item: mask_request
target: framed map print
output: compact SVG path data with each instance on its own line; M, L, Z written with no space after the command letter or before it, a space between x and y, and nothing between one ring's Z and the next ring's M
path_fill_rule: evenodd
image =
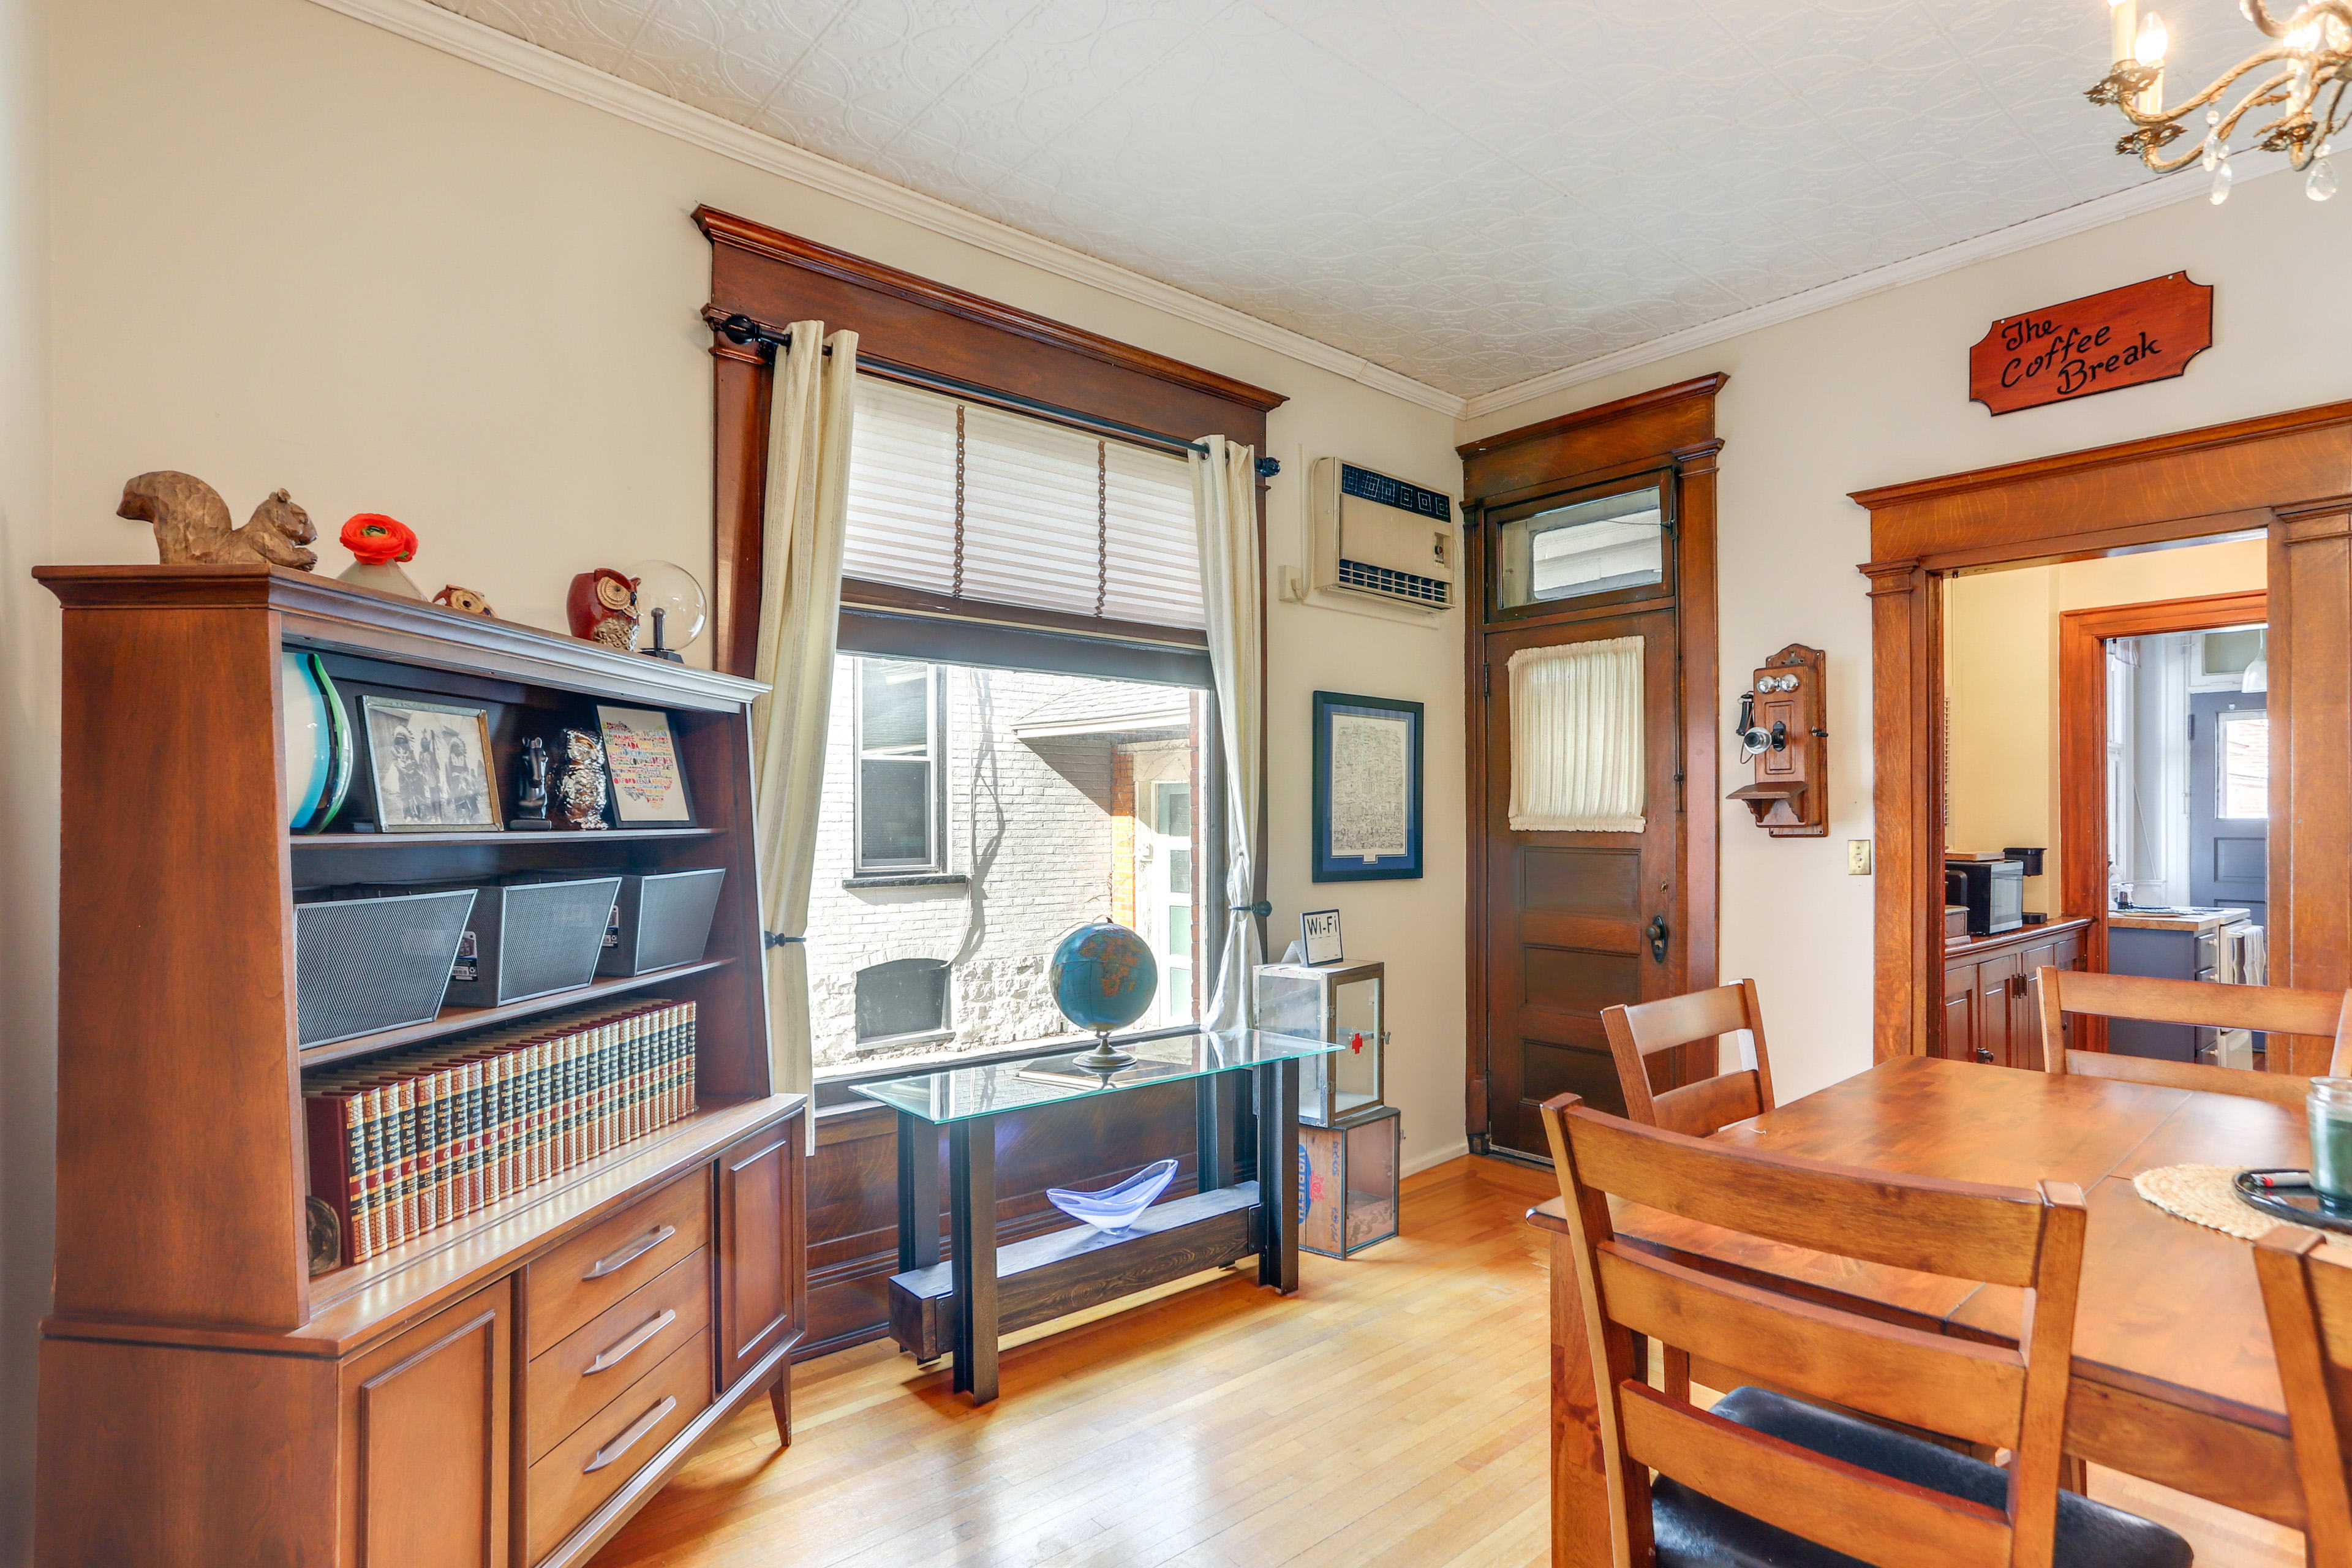
M607 765L614 822L617 826L692 826L695 823L677 747L667 713L599 703L596 710Z
M1423 703L1319 691L1313 693L1313 880L1321 881L1419 879L1423 875Z

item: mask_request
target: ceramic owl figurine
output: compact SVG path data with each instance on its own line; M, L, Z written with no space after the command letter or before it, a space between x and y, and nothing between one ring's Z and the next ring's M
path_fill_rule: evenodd
M567 608L572 635L626 652L635 650L640 616L635 597L638 581L613 569L600 569L576 575L570 585Z
M562 752L553 792L558 814L567 828L590 831L606 828L605 810L607 793L604 749L599 736L578 729L564 729L560 735Z

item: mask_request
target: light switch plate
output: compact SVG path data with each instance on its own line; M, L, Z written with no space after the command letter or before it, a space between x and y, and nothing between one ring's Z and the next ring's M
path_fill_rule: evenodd
M1847 874L1851 876L1870 876L1873 868L1873 840L1864 838L1849 840Z

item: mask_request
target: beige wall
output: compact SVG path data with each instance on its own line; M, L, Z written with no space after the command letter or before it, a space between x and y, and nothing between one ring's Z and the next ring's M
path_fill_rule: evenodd
M58 715L55 615L26 573L48 554L47 221L40 4L36 0L0 0L0 721L9 740L0 750L0 885L7 900L0 922L0 1563L16 1563L27 1554L32 1447L33 1342L37 1317L47 1309L53 1105L53 1073Z
M1714 370L1731 374L1719 402L1723 721L1727 726L1739 684L1760 659L1791 640L1820 646L1829 653L1832 782L1831 835L1826 840L1768 839L1734 806L1723 811L1723 975L1755 975L1770 1016L1776 1080L1790 1098L1868 1066L1871 1059L1872 880L1844 875L1845 839L1871 837L1870 622L1858 563L1869 558L1867 514L1844 498L1855 489L2351 397L2352 312L2314 305L2337 292L2344 257L2352 251L2352 203L2310 204L2293 176L2244 183L2222 208L2194 200L1874 296L1470 422L1464 433L1478 437ZM1994 418L1966 396L1966 351L1997 318L2181 268L2216 287L2215 345L2177 380ZM1736 787L1736 751L1727 758L1721 787Z
M2058 795L2057 629L2064 611L2263 588L2265 544L2255 540L2213 543L2105 559L1990 572L1956 579L1948 585L1945 614L1949 765L1948 847L1975 849L2038 845L2049 847L2042 878L2026 881L2025 908L2058 913L2062 840Z

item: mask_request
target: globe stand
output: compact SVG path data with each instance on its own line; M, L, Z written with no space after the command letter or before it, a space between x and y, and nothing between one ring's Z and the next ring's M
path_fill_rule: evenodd
M1097 1032L1097 1044L1092 1050L1077 1054L1072 1058L1074 1066L1092 1071L1108 1072L1132 1066L1136 1059L1131 1054L1113 1049L1109 1044L1109 1030Z

